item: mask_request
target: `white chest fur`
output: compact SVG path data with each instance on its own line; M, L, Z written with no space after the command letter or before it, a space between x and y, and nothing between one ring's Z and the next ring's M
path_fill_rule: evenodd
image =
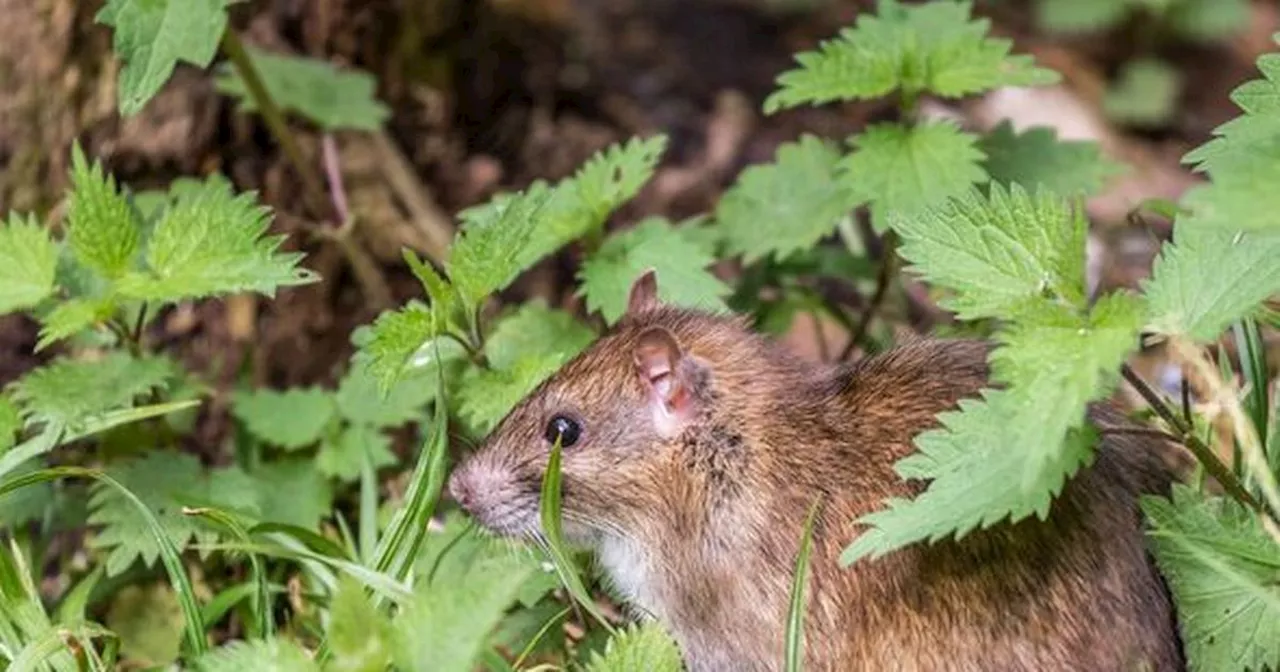
M656 577L651 565L652 560L639 544L629 539L613 535L607 535L600 541L597 551L597 558L619 596L644 615L662 619L664 615L657 592Z

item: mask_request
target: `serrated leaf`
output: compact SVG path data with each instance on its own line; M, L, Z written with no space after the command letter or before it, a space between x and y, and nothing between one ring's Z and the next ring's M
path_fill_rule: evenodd
M259 496L259 510L264 521L286 523L313 530L318 528L319 522L332 512L333 491L331 486L315 467L312 460L305 458L290 458L271 462L260 466L250 475L257 484Z
M270 221L269 210L259 205L254 193L234 194L225 179L209 178L200 188L181 191L156 224L149 241L146 257L149 273L135 273L124 277L119 291L135 298L151 301L170 301L250 291L273 297L278 287L308 284L318 280L314 273L296 267L304 255L277 251L285 236L266 234Z
M523 192L499 195L486 204L465 210L458 215L463 225L450 250L448 268L452 284L457 288L464 303L473 313L488 295L506 286L533 261L527 250L540 217L553 192L545 183L536 182Z
M1164 334L1182 334L1201 342L1215 340L1228 325L1251 311L1262 301L1280 291L1280 231L1266 231L1236 234L1222 229L1204 230L1188 226L1184 220L1175 225L1173 241L1163 245L1161 255L1154 261L1151 278L1142 286L1150 304L1151 328Z
M827 143L811 135L804 135L796 142L779 146L774 163L752 166L743 171L736 184L720 198L715 215L719 230L731 252L743 254L744 261L749 263L770 254L782 257L810 248L835 229L837 222L866 198L865 192L851 188L847 180L837 177L840 153Z
M179 551L185 549L202 529L190 518L182 514L178 496L193 496L200 497L208 493L199 461L194 456L169 451L157 450L148 452L137 458L111 464L106 473L136 495L154 514L166 534ZM99 534L90 541L90 547L109 551L105 564L107 576L118 576L139 558L150 568L161 554L160 542L152 535L143 514L118 491L102 483L95 482L90 495L88 524L104 526Z
M1190 152L1184 158L1184 162L1198 164L1197 170L1215 172L1218 158L1230 162L1239 151L1247 152L1256 145L1269 145L1280 137L1280 53L1263 54L1256 63L1264 77L1246 82L1232 91L1230 98L1245 113L1214 129L1214 139Z
M383 312L369 328L369 341L361 348L362 361L359 365L366 367L366 374L375 380L380 394L387 394L396 383L415 354L438 334L431 310L419 302L412 301L399 310Z
M630 229L610 236L592 256L583 263L578 276L582 284L580 294L585 296L588 311L599 311L607 323L613 324L625 313L631 284L648 269L654 269L660 279L659 296L665 303L703 310L718 311L727 309L722 298L730 293L729 287L705 269L716 261L704 248L691 241L663 218L648 218Z
M244 424L249 432L263 441L285 449L294 450L312 445L319 441L335 416L336 410L333 395L319 387L289 389L285 391L262 389L237 392L233 398L232 414Z
M435 672L470 672L487 645L490 635L514 600L517 593L532 571L526 561L512 556L486 558L475 563L446 590L431 589L425 586L415 591L415 600L394 620L394 661L402 669L429 669Z
M1117 79L1106 93L1103 100L1103 110L1111 120L1124 124L1146 127L1161 126L1173 116L1180 89L1180 74L1171 66L1156 59L1135 59L1122 65Z
M1044 518L1067 479L1093 458L1094 431L1085 422L1087 403L1105 396L1119 366L1136 347L1143 315L1139 299L1119 294L1103 297L1086 318L1067 308L1042 301L1000 336L1004 345L992 355L993 373L1010 386L1000 391L986 391L982 400L967 399L960 403L960 411L939 414L940 428L920 433L914 442L919 451L898 462L895 468L902 477L931 480L927 489L913 500L894 498L886 501L886 508L863 517L859 521L872 526L842 553L842 562L851 563L865 557L877 557L912 543L964 536L976 528L986 528L1005 520L1015 522L1033 515Z
M7 225L0 226L0 315L36 306L53 292L59 253L58 245L52 240L47 230L33 216L23 218L11 212Z
M874 124L850 141L855 150L839 162L841 180L858 195L857 200L871 202L873 222L877 229L884 230L893 216L913 217L932 206L942 204L949 198L961 195L973 185L987 181L988 177L980 164L986 157L977 146L978 137L962 131L951 122L938 122L909 127L893 123Z
M679 672L684 669L683 660L678 646L672 637L655 621L629 627L610 639L603 653L593 653L586 672L611 672L623 670L645 670L651 672Z
M55 500L55 493L53 484L46 482L28 485L6 495L0 495L0 529L16 529L29 522L41 520ZM39 459L33 459L24 462L4 474L6 480L13 479L38 470L44 466Z
M1215 161L1210 184L1194 187L1182 199L1181 206L1193 213L1188 217L1180 217L1177 225L1182 227L1213 228L1230 232L1239 231L1280 232L1280 192L1274 186L1280 183L1280 133L1272 139L1236 149L1228 156L1223 156ZM1276 117L1276 128L1280 132L1280 117Z
M77 143L73 148L71 178L72 188L68 204L67 221L67 241L79 262L110 279L117 278L131 268L140 243L140 225L127 201L119 192L114 177L106 173L100 163L95 160L91 166Z
M1089 195L1099 192L1107 179L1122 171L1119 165L1102 156L1096 142L1058 140L1056 129L1048 127L1034 127L1016 134L1011 123L1006 119L979 140L978 147L987 157L984 166L992 181L1006 185L1016 183L1032 190L1042 186L1064 197L1072 197L1080 194Z
M125 63L118 82L120 114L127 116L137 113L166 83L179 60L202 68L207 67L213 59L227 25L226 6L237 0L109 0L95 17L96 22L114 27L113 49Z
M942 97L958 97L1005 86L1027 86L1057 83L1058 74L1035 66L1030 56L1010 55L1011 40L988 37L989 20L971 18L971 2L938 1L907 6L891 1L881 1L876 15L860 14L854 27L843 30L837 38L820 44L819 50L796 55L799 67L778 77L779 89L765 101L766 114L807 103L818 104L839 100L859 100L880 97L900 88L910 97L926 90Z
M366 368L358 362L353 362L347 373L340 382L334 397L339 414L349 422L377 427L397 427L422 417L427 404L435 398L437 386L425 376L402 377L392 386L385 397L380 394L377 381Z
M310 120L326 131L349 129L369 131L379 130L390 114L388 108L375 98L377 80L367 72L352 68L339 69L329 62L320 59L273 54L247 46L245 50L257 71L268 93L284 111L292 111ZM215 84L217 91L239 99L241 112L256 112L258 108L255 100L248 92L238 73L229 63L221 68Z
M113 306L110 302L106 302L81 299L71 299L61 303L41 319L40 337L35 350L40 351L58 341L76 334L93 326L100 321L108 317Z
M487 431L536 386L593 341L596 334L570 314L549 308L540 301L532 301L524 304L498 321L488 339L485 352L490 364L489 369L471 368L464 374L459 392L460 411L475 428Z
M1280 669L1280 586L1275 582L1280 573L1280 545L1265 531L1257 515L1229 499L1209 498L1184 485L1174 484L1170 499L1153 496L1144 496L1141 503L1150 527L1147 535L1153 543L1156 560L1173 593L1190 669L1199 671Z
M1064 200L1042 189L1033 196L1016 184L1008 189L993 183L986 198L975 191L916 217L895 217L893 226L903 238L898 253L911 264L911 269L929 281L954 290L956 295L939 302L946 308L956 311L961 319L1004 317L1017 313L1027 303L1046 295L1079 308L1085 305L1084 255L1086 224L1080 213L1073 213Z
M96 361L60 358L27 374L13 385L12 399L19 404L28 423L43 422L77 428L87 421L110 410L131 407L137 398L165 386L175 373L174 362L161 357L133 358L124 352L113 352Z
M337 436L323 443L316 455L316 468L324 474L350 483L358 479L366 460L376 469L397 463L396 456L390 451L391 439L374 427L363 425L352 425L347 427Z
M334 672L383 672L390 663L390 625L385 617L373 604L362 585L349 577L342 577L330 606L330 621L326 637L333 655L325 668Z
M210 651L199 658L196 662L196 668L202 672L242 672L246 670L253 670L261 672L318 672L321 668L293 641L277 638L263 640L235 641Z
M1132 10L1132 0L1038 0L1036 7L1036 16L1039 26L1049 32L1070 34L1096 31L1114 26L1123 20Z
M183 612L171 587L165 582L157 582L146 585L126 586L114 595L107 612L106 625L120 637L120 651L127 659L138 665L164 667L176 661L179 653L184 629Z

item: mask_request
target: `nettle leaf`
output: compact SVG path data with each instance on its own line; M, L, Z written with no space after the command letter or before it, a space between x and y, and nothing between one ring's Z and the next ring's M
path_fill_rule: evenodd
M125 63L118 84L120 113L126 116L137 113L162 87L171 75L179 60L203 68L211 63L227 25L226 7L237 0L109 0L94 18L97 22L114 27L113 49Z
M202 672L241 672L245 670L258 670L274 672L318 672L321 668L299 645L288 639L272 638L247 641L234 641L204 654L196 662L196 668Z
M423 376L399 378L384 397L380 392L377 381L367 369L358 362L354 362L340 382L334 398L340 415L352 423L369 425L375 427L398 427L421 417L427 404L433 400L437 391L436 380Z
M113 176L106 174L98 160L90 165L78 144L73 148L71 177L72 189L68 204L67 223L67 241L79 262L108 278L117 278L131 268L140 243L140 227L128 202L119 191Z
M116 351L98 360L78 360L60 358L27 374L12 386L12 399L19 404L27 423L44 422L74 427L93 417L111 410L131 407L137 398L165 387L174 377L177 370L172 360L161 357L132 358L128 353Z
M911 217L964 192L973 185L988 181L988 176L980 164L986 157L977 146L978 137L962 131L951 122L937 122L910 127L894 123L875 124L850 140L855 150L840 161L841 180L859 195L858 202L870 201L874 225L880 230L887 228L891 216Z
M1082 307L1085 302L1084 255L1086 223L1081 213L1074 213L1065 201L1042 188L1033 197L1017 184L1008 189L993 183L986 198L975 191L916 217L894 217L894 227L903 238L899 252L911 265L911 269L929 281L953 289L956 294L939 303L948 309L956 311L961 319L1010 316L1047 293L1069 304Z
M379 130L390 114L389 109L375 98L377 80L366 72L351 68L339 69L327 61L311 58L273 54L246 46L245 50L256 68L267 91L283 110L292 111L310 120L326 131L349 129L369 131ZM237 71L229 64L224 64L216 81L217 91L240 99L239 109L243 112L258 112L256 101L249 94Z
M783 257L808 249L834 230L839 220L864 200L836 171L842 157L835 147L811 135L804 135L796 142L779 146L774 163L747 167L733 187L722 196L716 208L715 218L729 250L749 263L771 254Z
M257 485L259 514L263 521L287 523L314 530L331 513L334 497L332 486L316 468L311 458L277 459L260 466L249 475Z
M514 555L485 558L473 564L445 590L432 589L425 583L415 591L415 598L395 620L393 639L394 660L399 669L445 672L470 672L487 645L491 634L533 571L528 562Z
M347 427L339 434L324 442L316 455L316 467L322 474L347 482L352 482L359 478L366 459L374 469L396 464L396 457L390 450L391 443L390 438L376 428L363 425L352 425Z
M603 653L594 652L586 668L587 672L611 672L617 670L644 670L654 672L680 672L684 667L679 648L672 637L656 622L651 621L629 627L610 639Z
M1280 231L1258 231L1238 234L1219 228L1205 230L1187 225L1188 221L1180 220L1174 228L1174 241L1163 245L1161 255L1154 261L1151 278L1142 285L1150 305L1151 328L1163 334L1182 334L1201 342L1215 340L1228 325L1251 312L1259 303L1280 291Z
M416 353L437 335L436 324L430 309L420 302L412 301L399 310L382 312L370 328L368 341L361 349L367 375L374 379L381 394L387 394L397 382Z
M1197 164L1197 170L1215 172L1218 158L1230 163L1239 152L1247 152L1257 144L1269 145L1280 136L1280 53L1263 54L1257 61L1257 66L1265 78L1248 81L1232 91L1230 98L1244 113L1213 130L1214 139L1195 149L1184 157L1184 162Z
M113 463L106 472L146 504L177 548L182 551L200 534L209 535L194 519L184 515L178 498L184 496L205 497L208 489L199 460L194 456L170 451L154 450L134 459ZM140 558L147 567L153 566L161 553L159 544L149 531L147 523L137 508L115 489L96 481L91 488L88 524L104 527L89 543L92 548L109 550L105 564L107 576L117 576Z
M838 38L822 43L818 50L795 56L800 67L778 77L779 89L765 101L766 113L804 104L820 104L840 100L859 100L881 97L899 88L911 96L927 91L942 97L958 97L1006 86L1030 86L1056 83L1060 77L1052 71L1036 67L1029 56L1010 54L1011 40L987 37L989 20L971 18L971 2L938 1L908 6L890 0L881 1L876 15L860 15L854 27L841 31Z
M32 215L25 218L11 212L7 225L0 226L0 315L34 307L50 295L54 289L59 250L46 229Z
M730 293L730 288L705 269L716 261L703 247L690 240L667 220L655 217L644 220L631 229L610 236L592 256L584 262L578 275L583 285L579 293L585 295L588 311L599 311L607 323L614 324L625 312L631 286L647 269L654 269L661 280L659 284L660 298L667 303L705 310L718 311L727 309L722 298Z
M49 509L55 502L55 492L53 484L48 482L42 482L25 486L0 497L0 529L16 529L30 522L42 520ZM43 460L36 458L22 463L5 473L6 480L20 477L43 468ZM0 448L0 455L5 451Z
M153 667L166 667L176 661L180 652L184 628L182 609L173 590L167 582L159 581L147 584L126 586L113 596L106 617L106 626L120 638L120 652L133 663Z
M150 237L146 257L149 273L128 275L121 283L121 292L136 298L151 301L170 301L250 291L273 297L278 287L309 284L318 280L314 273L297 267L303 254L278 252L284 235L264 236L270 224L269 209L259 205L254 193L234 194L225 179L211 177L197 189L183 190L163 213Z
M535 182L525 191L512 194L501 194L486 204L464 210L458 216L464 222L450 250L448 265L450 278L466 305L473 310L492 293L506 287L531 263L525 250L530 244L540 216L553 193L545 183Z
M1280 546L1264 529L1258 516L1228 498L1209 498L1186 485L1174 484L1170 499L1147 495L1141 500L1157 562L1172 591L1178 610L1178 620L1192 670L1245 670L1280 669L1280 585L1275 581L1280 572Z
M1111 120L1132 126L1157 127L1167 122L1173 115L1177 102L1181 84L1179 72L1170 65L1157 59L1149 58L1129 61L1122 66L1117 79L1103 97L1103 110Z
M23 423L17 407L7 396L0 395L0 455L16 444L16 436L22 429Z
M1005 520L1015 522L1032 515L1043 518L1066 481L1093 458L1094 432L1085 422L1087 403L1104 396L1121 363L1137 346L1143 314L1138 298L1116 294L1102 298L1088 317L1079 316L1069 309L1043 302L1000 337L1004 344L991 357L996 376L1010 385L1004 390L986 390L983 399L961 401L959 410L938 415L942 427L921 433L914 442L919 452L904 458L894 467L902 478L931 480L924 493L912 500L888 499L886 508L859 519L872 526L843 552L842 561L849 564L867 556L874 558L913 543L963 536L976 528L986 528Z
M332 656L326 668L335 672L381 672L390 666L390 624L385 616L370 600L366 590L360 583L349 577L342 577L330 606L330 621L327 634Z
M113 301L79 299L70 299L59 304L40 320L41 324L40 338L35 348L37 352L58 341L81 332L110 317L115 306Z
M323 389L312 387L280 391L265 389L237 392L233 398L232 414L244 424L249 432L263 441L286 449L295 450L317 443L335 416L336 410L333 396Z
M1132 0L1038 0L1036 7L1036 15L1039 26L1049 32L1071 34L1097 31L1119 24L1132 10Z
M1006 185L1019 184L1032 189L1042 186L1064 197L1093 194L1100 191L1107 179L1121 172L1120 165L1102 156L1096 142L1058 140L1056 129L1045 127L1034 127L1017 134L1009 121L1005 120L980 139L977 147L987 156L984 166L992 181Z
M489 369L471 368L464 373L459 392L460 412L477 430L488 431L534 388L593 341L596 334L570 314L549 308L539 300L522 305L497 323L486 345L486 352L490 365Z

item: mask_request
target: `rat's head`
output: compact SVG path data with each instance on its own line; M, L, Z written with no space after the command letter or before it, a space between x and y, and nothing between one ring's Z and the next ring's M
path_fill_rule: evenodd
M741 452L741 438L727 428L736 414L734 395L725 393L750 359L749 348L756 339L739 320L670 308L658 304L655 275L649 271L633 285L626 316L616 326L532 392L493 431L481 449L458 466L448 484L455 499L483 525L497 534L516 536L538 531L540 486L556 438L562 445L562 505L565 533L580 542L590 542L606 531L629 535L650 525L677 524L678 515L704 506L712 482L724 484Z

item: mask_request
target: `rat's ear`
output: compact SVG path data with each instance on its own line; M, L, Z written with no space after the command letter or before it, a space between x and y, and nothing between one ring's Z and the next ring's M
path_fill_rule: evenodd
M634 282L630 290L626 313L632 315L641 313L659 306L657 291L656 269L649 268L638 278Z
M668 437L675 436L686 422L693 417L694 413L690 362L686 361L681 347L672 334L662 327L650 327L639 335L634 350L634 361L636 372L647 394L647 398L658 433Z

